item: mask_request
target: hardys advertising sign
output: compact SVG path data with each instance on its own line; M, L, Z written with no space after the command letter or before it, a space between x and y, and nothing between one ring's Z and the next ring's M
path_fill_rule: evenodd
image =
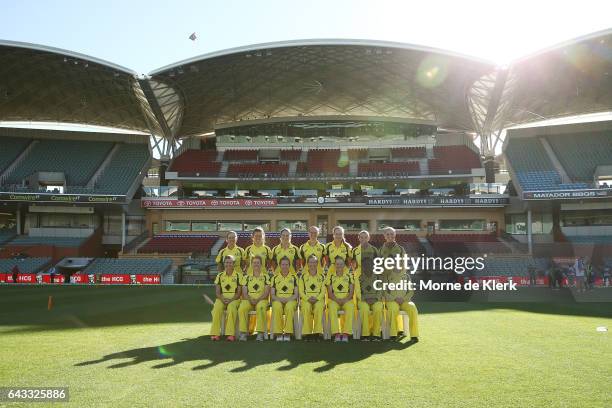
M508 204L508 197L491 197L487 198L461 197L390 197L388 198L368 198L365 204L373 206L393 206L416 207L427 207L431 206L440 207L459 207L468 206L472 207L503 206Z

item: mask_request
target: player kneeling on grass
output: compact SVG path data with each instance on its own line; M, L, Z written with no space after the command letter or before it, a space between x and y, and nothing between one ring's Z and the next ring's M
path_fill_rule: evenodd
M210 334L213 341L220 341L222 319L224 318L224 312L227 311L227 316L225 328L225 333L228 341L235 341L235 323L240 302L241 289L240 282L241 275L234 270L234 257L229 255L224 258L224 271L219 273L215 280L216 299L212 311L212 324Z
M243 275L240 283L242 287L242 298L238 311L240 336L239 341L246 341L248 332L249 320L249 312L256 310L256 321L257 341L263 341L266 328L266 314L269 303L269 295L270 289L269 282L269 278L263 267L263 261L261 256L254 256L250 262L250 269L249 273Z
M271 286L272 310L272 331L276 337L277 341L289 341L293 332L293 321L295 312L297 307L298 289L297 278L290 270L291 261L286 256L279 261L280 273L272 277ZM286 318L283 324L283 314Z
M324 307L325 283L319 267L319 260L317 256L313 254L308 257L306 267L303 271L299 281L300 311L303 317L303 322L302 333L306 341L319 340L323 332L322 322Z
M362 326L361 336L363 341L381 341L381 324L383 316L383 299L381 291L374 289L374 281L380 278L373 273L373 258L361 258L361 273L359 277L359 290L357 293L358 308Z
M331 333L334 334L334 342L348 342L348 336L352 331L352 326L354 311L354 304L353 300L354 288L354 282L352 274L345 265L345 260L339 256L335 258L334 271L329 273L326 280L326 284L328 292L328 316L330 320ZM344 311L344 321L342 331L340 330L339 325L338 313L340 310Z

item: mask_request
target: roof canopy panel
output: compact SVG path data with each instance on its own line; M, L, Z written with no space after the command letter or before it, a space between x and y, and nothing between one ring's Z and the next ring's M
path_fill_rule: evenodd
M560 117L578 115L590 113L612 111L612 31L608 30L570 41L519 60L511 66L511 75L515 78L511 107L505 116L505 127L524 123Z
M156 129L156 121L138 84L135 74L123 67L90 57L75 53L36 45L3 41L0 45L0 121L25 121L79 123L128 129L148 132L151 128Z
M160 69L151 74L153 80L171 87L180 94L183 106L182 119L178 135L183 136L205 133L224 123L284 117L347 116L392 117L431 122L448 129L473 130L472 121L466 103L465 92L476 79L494 69L491 63L437 50L394 43L339 40L310 40L245 47L195 58Z

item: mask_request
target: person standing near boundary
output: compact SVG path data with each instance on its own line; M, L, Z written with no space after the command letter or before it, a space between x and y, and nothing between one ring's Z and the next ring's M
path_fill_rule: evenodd
M246 261L245 251L237 245L237 233L234 231L229 231L226 236L226 246L220 250L215 260L218 266L218 270L221 271L224 269L224 265L222 264L227 256L231 255L234 259L234 268L237 273L242 274L244 265Z

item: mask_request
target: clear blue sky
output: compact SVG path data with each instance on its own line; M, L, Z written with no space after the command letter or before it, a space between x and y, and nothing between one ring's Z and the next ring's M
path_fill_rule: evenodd
M172 1L108 0L104 1L72 0L0 0L0 39L37 43L71 50L107 60L144 73L173 62L208 52L255 43L308 38L359 38L405 42L447 49L502 63L556 43L595 31L612 27L612 2L585 0L575 2L530 0L486 1L414 1L364 0L342 1L325 0L279 1L272 0L252 1ZM191 32L197 32L198 40L193 42L187 38Z

